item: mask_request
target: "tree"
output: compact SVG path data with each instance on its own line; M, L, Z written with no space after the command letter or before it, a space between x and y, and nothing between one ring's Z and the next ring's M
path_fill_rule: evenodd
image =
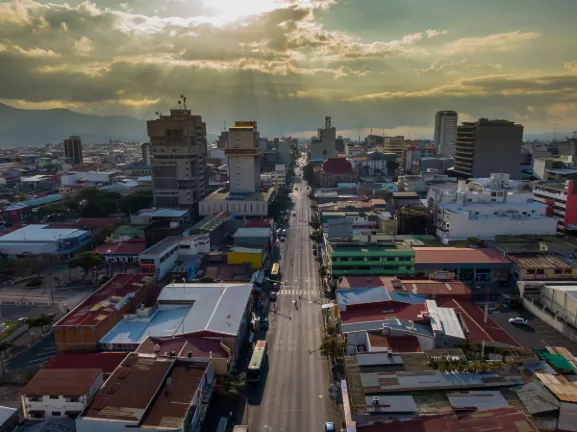
M333 361L344 356L345 343L343 339L337 336L326 335L323 338L319 349L324 357L332 359Z
M60 215L65 213L69 210L65 204L57 203L52 203L54 204L50 204L40 207L38 210L38 214L42 217L47 217L53 215Z
M88 270L93 269L97 266L101 264L104 260L101 256L96 253L90 251L86 251L79 254L75 256L69 260L69 268L73 268L80 267L84 270L84 275L88 274Z
M129 215L137 212L143 209L150 208L153 204L153 196L152 191L139 191L130 195L123 197L118 204L119 210Z
M81 209L79 214L83 217L104 217L109 216L104 206L98 200L93 202L87 202Z
M53 320L53 317L49 315L43 314L42 315L36 318L32 318L27 320L27 322L31 328L37 327L41 327L42 331L43 334L44 332L44 327L51 324Z
M312 188L316 185L316 177L312 165L308 164L303 168L303 177Z
M21 277L25 276L34 275L40 273L46 264L42 260L41 256L35 255L28 256L9 261L6 266L8 271L13 273L17 276Z
M224 378L223 386L225 394L232 394L236 395L240 393L245 389L246 385L246 374L243 372L236 376L230 375Z

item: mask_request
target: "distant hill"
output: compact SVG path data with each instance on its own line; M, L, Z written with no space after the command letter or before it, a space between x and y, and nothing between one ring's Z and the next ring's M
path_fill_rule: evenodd
M41 145L47 143L57 143L71 135L79 135L85 143L104 143L110 139L124 141L148 141L145 121L126 116L104 116L84 114L65 109L32 110L16 108L0 103L0 146L7 147ZM216 135L208 134L207 138L209 142L216 140Z

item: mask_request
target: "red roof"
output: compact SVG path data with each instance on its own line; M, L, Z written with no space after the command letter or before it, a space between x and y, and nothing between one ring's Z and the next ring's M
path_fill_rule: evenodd
M322 170L325 172L334 173L349 173L353 171L351 162L346 159L342 158L329 158L325 160L322 166Z
M511 262L505 258L498 252L492 249L484 248L469 248L447 247L414 247L415 255L415 264L442 264L444 268L451 264L508 264Z
M262 218L258 217L260 218L247 218L245 225L246 228L258 228L256 227L265 228L270 228L272 225L272 219L268 218Z
M351 305L347 306L346 310L341 312L341 319L343 324L348 324L362 322L380 321L389 318L397 318L403 320L411 320L417 322L427 321L418 316L427 311L425 304L409 304L392 301L384 301L386 302L371 303L367 304Z
M54 325L57 326L95 326L102 322L106 322L106 319L115 312L119 301L123 299L130 294L135 294L144 288L153 275L144 273L134 273L132 274L117 274L105 284Z
M538 429L524 413L513 407L501 408L476 412L468 414L456 414L425 416L408 421L389 423L375 423L365 426L357 426L358 432L384 432L390 430L397 432L514 432L538 432Z
M464 329L467 340L474 342L494 342L513 346L521 348L521 346L493 320L488 316L485 324L485 314L483 310L468 299L444 297L436 300L438 306L450 308L454 309L457 314L461 316L462 322L466 325Z
M111 243L106 243L99 246L92 251L96 253L102 255L138 255L146 249L146 245L144 241L136 240L130 240L128 241L123 241Z
M100 353L72 354L59 353L54 358L44 365L44 369L102 369L105 374L111 374L122 361L128 353L126 352L98 352Z
M81 227L88 230L91 229L100 229L113 224L120 220L116 218L81 218L75 222L77 226Z
M357 288L373 288L384 287L389 292L398 292L419 295L430 296L428 297L445 295L450 296L461 296L470 297L471 292L461 281L455 280L436 280L408 278L399 278L383 276L379 277L353 276L349 276L342 279L338 289ZM402 284L402 289L395 289L392 282L396 279L400 280Z
M378 334L368 333L368 337L370 342L371 347L387 348L396 353L409 353L422 352L421 346L417 337L412 335L404 336L385 336Z
M159 348L158 353L161 357L165 353L175 352L178 357L187 357L190 351L192 358L207 358L211 357L228 359L229 355L222 346L220 340L214 339L206 339L195 334L166 338L156 338L150 337L146 339L141 343L136 352L150 354L155 353L155 345Z

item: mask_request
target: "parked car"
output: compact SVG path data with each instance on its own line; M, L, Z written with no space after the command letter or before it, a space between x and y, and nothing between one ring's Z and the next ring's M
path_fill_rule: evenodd
M267 317L261 317L260 322L260 328L263 330L267 330L269 327L269 322Z
M509 319L509 323L517 325L529 325L528 321L520 317L514 317L516 318L511 318Z
M277 293L275 292L271 292L269 296L271 301L275 302L277 299Z
M296 211L293 211L292 214L294 216L298 215L297 214Z

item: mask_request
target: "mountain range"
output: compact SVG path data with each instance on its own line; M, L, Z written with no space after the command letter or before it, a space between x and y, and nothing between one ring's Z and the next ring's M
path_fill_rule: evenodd
M73 135L81 137L84 143L103 143L109 140L130 141L148 141L145 121L126 116L104 116L78 113L67 109L48 109L44 110L30 109L21 109L0 103L0 147L31 146L62 142L66 137ZM216 135L208 134L207 138L210 143L216 139Z

